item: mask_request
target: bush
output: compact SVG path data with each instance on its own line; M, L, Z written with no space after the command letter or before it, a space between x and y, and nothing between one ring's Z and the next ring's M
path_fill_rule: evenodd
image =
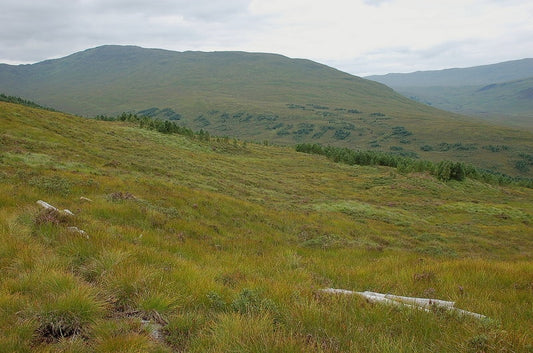
M435 174L437 178L443 181L454 180L461 181L465 179L466 175L466 170L464 164L459 162L442 161L437 164Z
M514 165L517 170L523 173L527 173L530 169L529 167L529 163L528 163L524 160L520 160L515 162L515 165Z
M323 155L336 162L341 162L350 165L379 165L392 167L403 173L414 172L428 172L435 176L439 179L444 181L453 180L462 181L467 177L489 183L506 184L514 184L529 188L533 188L533 179L529 178L513 177L487 170L481 169L459 162L445 161L435 164L433 162L415 159L416 155L412 152L406 151L404 156L395 154L375 151L357 151L346 148L342 148L329 146L324 147L319 144L304 143L296 145L296 151L305 153L309 153ZM395 153L401 153L401 151Z

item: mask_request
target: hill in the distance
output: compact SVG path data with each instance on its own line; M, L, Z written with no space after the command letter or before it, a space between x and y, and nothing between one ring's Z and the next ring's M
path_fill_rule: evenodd
M209 140L148 130L132 123L99 121L0 101L0 352L158 353L273 352L413 352L529 352L533 338L532 292L533 242L533 190L512 185L487 184L473 179L443 182L426 173L402 173L396 168L341 165L321 156L298 153L292 148L213 138ZM485 320L434 306L426 310L370 302L357 295L330 294L320 290L329 287L453 301L457 308L485 315ZM44 210L35 203L39 199L75 214Z
M378 149L408 156L434 160L453 159L468 162L481 167L511 174L527 175L529 168L529 156L533 155L533 136L529 133L488 125L483 122L433 108L413 101L378 83L360 78L308 60L292 59L280 55L237 52L176 52L127 46L103 46L74 54L64 58L46 61L31 65L0 65L0 92L18 96L64 111L90 117L101 114L112 115L127 111L171 120L195 130L204 129L215 135L286 144L313 142L357 149Z
M524 59L496 64L467 68L460 68L432 71L424 71L405 74L393 74L370 76L366 78L388 85L407 97L438 108L463 114L478 116L490 121L526 129L533 130L533 59Z

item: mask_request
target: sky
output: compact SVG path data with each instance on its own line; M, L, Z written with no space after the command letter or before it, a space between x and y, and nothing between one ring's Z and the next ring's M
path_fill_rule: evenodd
M180 51L194 50L207 51L240 51L278 53L293 58L310 59L358 76L483 65L533 56L533 1L527 0L232 0L2 0L0 15L0 63L15 64L34 63L48 59L62 57L86 49L108 44L131 45Z

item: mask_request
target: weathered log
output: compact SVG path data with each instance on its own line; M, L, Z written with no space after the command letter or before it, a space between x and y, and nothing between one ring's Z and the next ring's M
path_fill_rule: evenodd
M40 205L42 207L48 210L60 211L57 208L51 205L44 201L40 200L39 199L36 203Z
M455 302L447 301L436 299L411 297L399 296L388 294L379 293L367 291L363 292L359 292L341 289L331 288L327 288L320 291L333 294L340 294L351 295L355 294L363 297L372 302L379 302L397 306L405 306L431 312L430 308L434 306L455 312L461 315L471 316L480 319L485 319L486 316L476 313L460 309L454 307Z

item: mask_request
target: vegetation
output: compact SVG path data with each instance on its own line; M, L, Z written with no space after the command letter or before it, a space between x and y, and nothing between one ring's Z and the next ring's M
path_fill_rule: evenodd
M34 102L18 97L6 95L2 93L0 93L0 101L3 102L7 102L12 103L19 104L30 107L43 109L52 111L56 111L54 109L46 107L44 107Z
M455 352L526 352L532 350L533 237L533 190L513 185L502 186L473 179L442 181L424 172L401 172L399 167L348 165L331 161L319 155L296 153L293 149L218 138L200 139L196 134L162 133L148 124L142 128L129 114L109 122L83 118L0 102L0 272L0 352ZM428 312L369 303L358 297L337 296L319 292L326 287L373 291L456 301L456 307L486 315L489 319L480 320L437 310ZM39 209L35 201L41 199L76 213L73 217Z
M391 150L397 151L392 153L379 152L375 151L357 151L345 148L341 148L316 144L305 143L296 145L296 151L301 152L323 155L335 161L350 165L375 166L383 166L392 167L403 173L414 172L426 172L431 174L443 181L455 180L462 181L467 177L489 183L498 184L516 184L526 187L533 188L533 179L516 177L512 177L487 170L478 169L473 166L459 162L443 161L436 163L428 161L411 158L402 153L402 147L391 147Z
M0 92L22 96L64 111L90 117L99 115L116 116L124 112L164 120L169 120L194 131L203 130L214 136L230 136L249 141L266 141L287 146L305 142L357 149L370 148L386 152L400 143L405 144L403 154L420 157L437 163L443 160L454 160L511 175L533 177L533 169L529 170L516 163L519 153L533 154L533 132L506 128L440 110L415 102L378 83L350 75L309 60L292 59L279 55L236 52L177 52L126 46L104 46L76 53L67 57L29 65L14 66L6 65L0 67ZM445 151L435 147L441 141L453 146L477 146L477 149L450 148ZM496 146L505 145L510 148L495 153L480 147L490 144ZM422 146L433 146L432 151Z

